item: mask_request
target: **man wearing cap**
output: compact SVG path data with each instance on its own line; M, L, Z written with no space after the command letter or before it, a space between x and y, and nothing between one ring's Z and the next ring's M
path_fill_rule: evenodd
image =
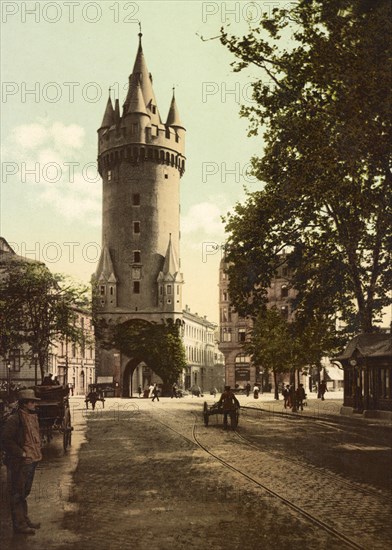
M2 439L5 452L5 463L7 467L10 490L10 499L13 528L15 533L26 534L34 534L36 529L40 527L40 523L33 523L28 516L27 498L30 493L37 464L42 459L41 442L38 419L35 409L36 403L41 400L36 397L33 389L20 390L18 397L18 410L8 418L3 430Z
M235 429L236 425L235 420L235 415L236 409L240 407L240 403L233 392L230 386L225 386L224 391L219 399L218 404L222 404L223 411L224 415L224 429L228 429L228 416L230 416L231 428Z

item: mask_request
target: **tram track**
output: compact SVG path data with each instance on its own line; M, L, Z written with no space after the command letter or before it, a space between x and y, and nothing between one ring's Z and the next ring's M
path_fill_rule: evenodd
M360 544L340 531L332 527L322 520L296 504L291 500L280 494L267 485L223 458L216 453L200 440L200 436L197 432L199 415L193 412L194 419L191 429L191 436L186 435L168 423L163 421L162 416L167 415L175 419L175 415L166 412L155 420L186 440L191 442L224 467L245 479L278 501L310 522L350 548L354 548L358 550L368 550ZM232 433L238 436L237 432Z
M307 462L306 467L307 471L311 470L315 473L321 475L325 478L329 479L336 483L338 481L340 485L343 485L355 491L360 491L372 497L381 498L392 507L392 498L384 493L364 487L360 483L351 482L342 477L337 474L332 474L325 470L312 465ZM285 460L287 458L285 454L279 451L269 451L250 441L236 430L235 433L239 439L249 446L261 452L269 454L272 457L278 457ZM304 466L303 461L291 456L290 458L290 462L295 463L302 467Z

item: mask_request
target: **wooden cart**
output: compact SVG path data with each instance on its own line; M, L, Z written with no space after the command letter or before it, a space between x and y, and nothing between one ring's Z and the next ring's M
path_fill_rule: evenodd
M215 416L217 420L218 416L216 415L223 415L224 411L221 403L214 403L213 405L209 406L207 402L204 402L203 409L203 417L205 426L209 426L209 421L211 416ZM232 428L236 428L238 426L239 418L239 407L237 407L234 412Z
M35 386L34 390L36 395L40 400L36 407L38 414L40 429L43 440L49 442L52 440L54 432L58 432L62 434L63 438L63 447L65 452L71 444L71 441L73 428L71 422L71 415L68 394L69 396L69 388L66 386Z

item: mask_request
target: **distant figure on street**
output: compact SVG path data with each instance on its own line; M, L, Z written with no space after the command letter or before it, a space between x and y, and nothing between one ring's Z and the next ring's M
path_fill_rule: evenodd
M305 390L303 384L300 384L296 391L297 404L298 408L300 408L303 412L304 400L306 399L306 395Z
M176 397L174 398L178 398L177 390L177 386L175 383L172 385L172 389L171 398Z
M92 410L95 410L96 403L98 399L98 395L96 391L94 390L95 391L90 391L87 395L85 400L86 404L86 409L88 409L88 403L90 402L92 406Z
M284 407L285 409L289 406L289 400L290 396L289 387L288 385L284 386L283 387L282 394L284 401Z
M55 376L53 381L53 385L60 385L60 383L57 376Z
M149 387L149 397L152 397L153 393L153 392L155 385L151 383Z
M236 429L236 409L240 408L240 404L238 400L232 390L230 386L225 386L224 391L219 399L218 404L222 404L224 415L224 429L228 429L228 416L230 416L230 424L232 429Z
M2 432L2 442L5 452L5 463L7 467L10 492L10 501L13 529L15 533L26 535L35 534L35 530L40 528L40 523L33 523L28 516L27 498L31 491L36 467L42 459L41 448L41 440L38 419L35 409L37 402L41 400L36 397L33 389L19 390L18 401L18 409L8 417Z
M258 399L259 395L260 389L258 385L259 384L255 384L253 389L253 393L254 399Z
M323 399L324 401L324 395L327 390L328 392L326 382L324 380L320 383L319 388L319 393L322 401Z
M138 394L139 398L141 397L142 393L142 388L140 384L138 387Z
M154 384L152 392L152 400L153 402L156 398L158 402L159 400L159 390L157 386L157 384Z
M246 385L246 395L248 398L250 393L251 387L251 386L249 382Z

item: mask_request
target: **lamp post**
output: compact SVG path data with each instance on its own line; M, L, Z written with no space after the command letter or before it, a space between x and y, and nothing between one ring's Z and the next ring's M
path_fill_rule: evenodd
M10 394L11 376L11 364L9 360L7 363L7 379L8 395Z
M37 371L38 363L38 353L35 352L33 355L34 360L35 376L35 386L37 385L38 381L38 375Z

